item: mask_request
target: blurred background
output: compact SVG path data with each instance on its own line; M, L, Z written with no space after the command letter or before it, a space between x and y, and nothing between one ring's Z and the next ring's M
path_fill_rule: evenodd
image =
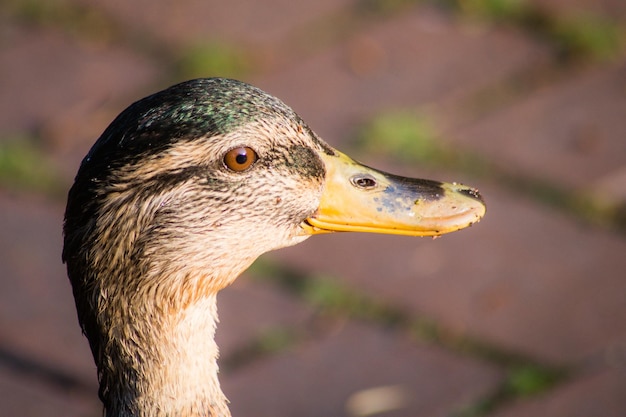
M426 416L495 417L626 416L626 18L624 0L326 0L299 2L285 0L173 1L0 0L0 416L100 416L95 367L77 324L71 292L61 260L61 227L66 194L82 157L108 124L129 103L179 81L195 77L226 76L253 83L289 104L329 143L365 163L403 175L467 183L479 188L488 202L487 218L473 228L437 239L341 234L317 236L298 246L264 256L219 298L222 387L231 401L233 416Z

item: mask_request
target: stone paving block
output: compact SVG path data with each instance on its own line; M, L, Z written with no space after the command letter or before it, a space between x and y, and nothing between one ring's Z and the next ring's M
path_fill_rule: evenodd
M574 18L578 18L586 16L594 17L602 17L612 19L626 20L626 3L622 0L530 0L529 3L533 4L559 17Z
M623 119L626 112L626 59L618 63L600 66L570 73L560 81L550 85L505 109L494 113L476 124L445 135L455 143L459 143L478 152L487 159L524 174L570 187L593 189L596 183L626 167L626 126ZM626 183L622 183L621 193L626 195Z
M427 7L415 7L400 16L380 22L355 36L318 54L304 59L297 65L253 81L262 88L279 97L296 110L323 137L336 144L352 132L357 122L380 110L426 105L453 96L468 94L533 66L540 65L548 60L548 53L543 47L516 31L503 29L480 30L473 26L465 25L440 12Z
M334 276L355 289L387 303L430 318L452 330L475 337L499 347L557 363L569 363L626 343L626 312L624 271L626 267L626 241L610 233L587 228L572 222L569 218L493 188L479 187L485 196L488 208L485 219L474 227L435 240L361 234L340 234L316 236L297 246L273 253L272 259L296 267Z
M19 25L3 17L0 21L0 92L0 135L36 132L42 135L48 151L54 151L58 160L58 166L72 180L78 165L64 163L67 158L79 161L91 145L121 109L118 103L130 102L143 96L162 74L158 65L119 47L114 47L69 37L57 31Z
M0 346L26 358L31 357L38 362L79 378L89 384L96 386L95 366L92 360L87 341L82 335L78 323L70 286L64 266L61 261L63 209L60 205L27 198L20 199L0 194L0 290Z
M131 95L133 91L141 91L154 82L159 74L158 66L128 51L118 48L110 48L105 45L74 39L54 30L40 29L29 26L20 26L5 20L2 32L2 41L0 49L0 88L3 92L0 102L0 125L3 132L27 130L61 117L68 111L76 107L97 107L109 100L114 100Z
M89 398L49 387L31 379L15 373L5 368L0 363L0 417L98 417L102 415L102 406L96 396Z
M561 417L588 417L592 416L613 417L623 417L626 413L626 397L625 393L626 379L626 368L614 368L592 375L585 375L573 381L561 386L539 398L528 401L517 403L498 412L492 417L534 417L538 416Z
M344 416L370 413L386 417L399 416L447 416L460 407L467 406L493 389L500 379L499 371L480 363L452 355L435 347L412 344L397 333L356 323L347 322L323 338L299 346L293 350L252 364L238 373L222 375L222 385L227 396L231 401L233 416ZM392 394L379 399L370 389L384 388ZM393 408L387 412L374 413L375 408L384 406L377 399Z
M228 358L230 354L246 347L260 337L273 330L293 327L298 328L303 327L312 315L312 309L276 288L266 285L250 282L244 273L234 284L220 292L218 296L218 309L220 321L216 334L216 338L222 358Z

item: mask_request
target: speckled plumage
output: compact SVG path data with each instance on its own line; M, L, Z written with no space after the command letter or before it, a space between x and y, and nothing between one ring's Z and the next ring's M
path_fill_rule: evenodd
M257 88L235 80L217 78L193 80L176 85L145 98L131 105L115 119L98 140L85 159L81 167L81 171L88 170L90 166L95 169L105 164L113 163L126 164L130 160L143 158L149 155L158 153L172 144L184 141L194 141L199 138L225 134L249 123L279 116L309 129L298 115L281 101ZM320 145L325 147L329 153L332 149L320 141ZM314 136L309 130L309 135Z
M333 151L317 138L297 115L279 100L249 85L232 80L208 79L184 83L148 97L132 105L112 122L83 161L69 194L66 212L64 257L73 288L80 322L89 340L99 372L101 397L110 415L159 415L138 400L149 395L144 391L158 379L155 370L165 372L169 359L178 355L160 341L164 333L174 332L178 322L193 320L184 313L202 303L209 310L213 309L215 293L228 284L261 253L305 239L297 225L316 209L316 197L321 191L324 169L316 153ZM223 155L229 148L244 145L254 146L260 161L251 169L242 173L231 172L223 165ZM217 348L212 341L214 320L208 319L203 337L211 342L199 356L207 359L216 373ZM223 400L216 414L225 415L227 411ZM216 384L213 397L220 398L221 392Z
M98 369L99 392L107 417L155 417L230 416L217 376L218 349L213 338L217 321L216 295L264 252L300 242L312 234L336 231L360 231L431 236L465 228L484 216L484 205L476 190L460 185L397 177L358 164L320 140L294 111L277 99L245 83L223 79L201 79L182 83L136 102L120 114L105 131L82 162L69 194L65 216L63 257L72 286L80 325L87 337ZM229 165L227 155L242 148L251 152L252 163L241 169Z

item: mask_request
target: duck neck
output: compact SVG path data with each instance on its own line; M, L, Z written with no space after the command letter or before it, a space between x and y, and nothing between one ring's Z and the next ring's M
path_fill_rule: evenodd
M212 294L202 297L182 309L174 311L160 311L160 315L142 312L153 320L139 330L133 327L133 318L125 325L111 329L119 337L109 345L112 351L108 352L110 356L117 356L116 362L123 364L126 370L111 364L111 368L100 367L101 396L105 404L105 416L110 417L192 417L196 416L211 417L230 417L226 399L220 388L218 377L218 348L214 339L217 320L216 295Z

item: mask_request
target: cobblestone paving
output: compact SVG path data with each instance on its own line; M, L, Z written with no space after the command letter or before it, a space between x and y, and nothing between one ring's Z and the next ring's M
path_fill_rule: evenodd
M0 9L0 416L101 416L94 364L76 321L70 287L60 258L64 196L83 155L111 120L131 102L168 85L194 76L230 76L250 82L288 102L326 141L372 165L402 174L469 183L481 189L488 203L488 215L478 226L437 240L353 234L318 236L298 246L266 255L219 297L222 382L235 416L369 416L620 417L626 415L626 91L626 8L621 0L448 1L444 2L353 0L307 2L238 0L231 2L106 1L99 4L82 0L5 0ZM375 401L377 392L387 393L381 408ZM409 130L409 141L398 142Z

